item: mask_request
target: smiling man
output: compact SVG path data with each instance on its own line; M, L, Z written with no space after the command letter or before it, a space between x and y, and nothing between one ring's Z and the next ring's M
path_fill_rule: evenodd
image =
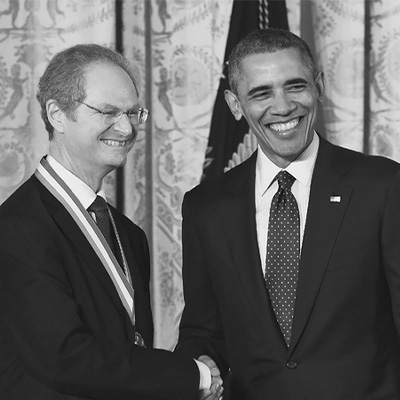
M369 156L332 145L315 131L317 106L324 93L323 73L317 70L310 51L305 42L290 32L276 28L252 32L234 47L229 59L229 89L225 94L226 101L237 121L244 117L258 142L258 149L249 159L220 177L200 185L185 195L183 206L183 276L185 304L176 351L193 357L206 353L215 361L226 380L224 399L247 400L334 400L400 399L400 164L382 157Z
M103 178L111 171L123 165L136 140L139 126L146 121L149 111L140 104L136 77L131 66L123 56L113 50L93 44L75 46L59 53L50 62L39 82L37 97L41 106L43 119L50 138L49 154L42 159L34 175L15 192L0 208L0 399L75 400L82 399L115 400L217 399L222 393L219 371L212 360L203 355L199 361L159 349L152 349L153 329L149 283L150 279L149 249L144 231L106 202L102 186Z
M284 169L301 154L312 142L314 135L314 127L318 101L322 98L324 91L324 85L322 72L315 75L314 69L310 69L304 60L300 49L293 47L270 53L250 54L244 58L239 66L232 63L231 69L240 68L239 72L233 71L231 80L234 91L226 91L226 100L234 116L238 120L243 116L247 120L251 130L256 137L262 152L275 164Z

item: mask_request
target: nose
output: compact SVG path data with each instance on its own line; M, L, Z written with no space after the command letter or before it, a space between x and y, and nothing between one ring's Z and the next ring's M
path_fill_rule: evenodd
M289 94L284 92L285 91L279 91L275 93L273 97L270 109L271 114L282 115L287 115L291 113L295 108L296 106L294 102L292 100Z
M132 133L133 129L132 125L126 113L124 113L117 122L114 123L114 129L120 133L124 136L128 136Z

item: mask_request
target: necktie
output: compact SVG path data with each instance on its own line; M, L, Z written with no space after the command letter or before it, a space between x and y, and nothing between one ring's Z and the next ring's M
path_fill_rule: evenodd
M92 203L88 209L88 211L94 213L96 217L96 222L100 230L114 253L115 255L115 248L114 243L111 232L110 219L108 212L107 204L104 198L100 196L97 196L93 203Z
M290 189L296 179L286 171L280 171L275 178L278 181L279 187L277 192L272 199L269 221L265 280L273 308L282 333L288 347L290 343L291 332L294 310L298 272L300 240L299 239L299 214L296 200Z

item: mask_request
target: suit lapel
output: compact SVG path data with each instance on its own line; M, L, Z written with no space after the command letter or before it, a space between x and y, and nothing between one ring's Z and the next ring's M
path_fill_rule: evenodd
M117 306L119 311L122 305L117 292L105 268L95 252L78 226L65 208L40 182L39 184L45 206L60 230L64 234L66 239L76 250L77 254L81 254L81 259L84 260L86 267L92 270L92 273L103 287L109 296L111 301Z
M251 158L235 169L235 173L231 175L232 180L226 181L227 185L225 190L226 196L225 201L220 203L220 213L231 256L231 260L233 267L237 274L242 285L243 290L259 319L260 324L267 329L271 329L271 324L277 326L265 285L259 253L256 225L255 212L255 173L256 151Z
M132 280L132 284L139 279L138 274L138 270L141 264L139 261L138 257L135 252L135 246L134 248L135 243L132 243L129 238L129 234L126 229L125 225L121 222L120 217L113 212L114 219L116 224L119 237L121 241L122 248L129 268Z
M112 209L113 215L124 254L131 277L132 285L134 289L134 301L136 324L138 323L138 317L140 305L137 301L137 296L138 292L135 288L141 289L146 285L140 273L141 265L146 265L143 261L139 259L135 251L135 247L136 241L130 240L130 236L125 224L122 221L120 216ZM132 324L127 312L124 312L124 319L127 332L129 332L132 328ZM149 338L147 338L146 343L150 343ZM145 332L141 332L142 336Z
M335 241L353 190L340 179L347 172L348 168L339 165L333 154L333 146L321 139L320 147L312 179L308 210L299 269L299 276L290 350L293 351L305 328L318 294Z

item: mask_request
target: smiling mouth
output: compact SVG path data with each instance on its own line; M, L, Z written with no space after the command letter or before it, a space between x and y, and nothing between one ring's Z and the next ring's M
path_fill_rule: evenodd
M278 123L270 124L269 127L272 130L281 133L283 133L290 130L294 128L299 124L300 120L300 118L297 118L285 123Z
M127 141L119 141L108 139L103 139L102 142L107 145L113 147L124 147L126 145Z

